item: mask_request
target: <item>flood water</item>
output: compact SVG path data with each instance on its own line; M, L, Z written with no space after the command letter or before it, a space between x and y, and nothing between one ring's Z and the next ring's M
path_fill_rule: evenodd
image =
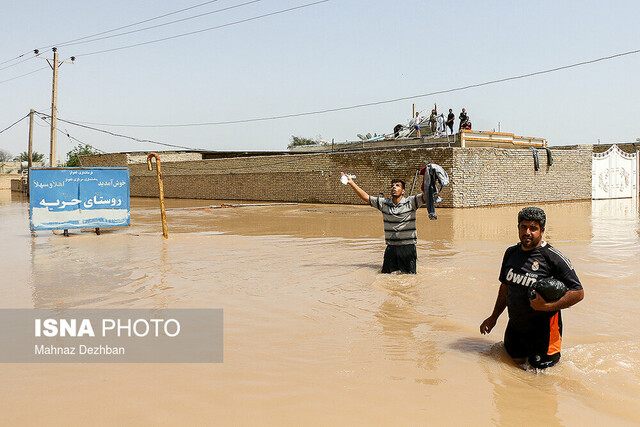
M570 258L586 290L583 302L563 312L564 328L562 362L540 374L511 365L500 345L507 319L505 311L491 335L479 335L479 324L491 313L498 288L498 271L505 248L517 242L516 215L521 206L438 210L439 220L429 221L425 210L418 213L418 275L380 275L384 245L381 213L367 206L319 205L284 205L210 209L214 201L168 200L169 240L162 240L156 199L132 199L132 227L97 235L77 232L67 238L42 231L32 238L28 229L28 204L19 194L0 193L0 299L2 308L204 308L224 308L224 362L219 364L0 364L0 412L4 424L139 424L390 425L640 425L640 221L636 205L630 199L541 205L548 214L546 239Z

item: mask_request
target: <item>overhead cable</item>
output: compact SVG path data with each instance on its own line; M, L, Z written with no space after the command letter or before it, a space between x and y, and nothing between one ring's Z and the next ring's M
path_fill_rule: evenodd
M101 150L91 145L84 142L73 136L65 129L63 130L57 127L56 128L57 131L71 140L75 141L80 144L91 148L92 149L101 153L106 153L106 151ZM48 121L46 117L41 117L42 120L50 126L40 125L38 124L39 126L50 127L51 123L52 122ZM37 121L34 122L38 123Z
M568 69L635 54L640 53L640 49L638 49L580 62L539 71L467 85L449 89L391 99L383 100L340 107L323 109L304 112L253 118L223 121L176 124L153 124L149 125L141 124L119 124L88 122L78 121L77 123L105 126L122 127L154 128L171 127L186 127L207 126L226 125L265 121L306 116L349 110L391 103L442 94L460 91L531 77Z
M0 65L2 65L9 62L17 60L28 54L33 52L34 51L29 51L24 53L23 53L13 58L0 62Z
M53 47L69 45L71 43L106 34L138 25L169 16L217 2L218 0L210 0L205 2L171 12L156 16L112 29L107 30L59 43L41 47L38 50L48 49ZM13 58L0 62L0 65L17 60L26 55L34 51L28 51Z
M142 143L149 143L164 146L175 148L179 148L188 150L193 151L204 151L201 149L173 144L165 143L148 139L144 139L130 136L116 133L102 129L97 128L85 125L67 120L61 118L57 118L57 121L66 123L72 125L106 134L116 137L127 139ZM45 117L50 118L51 116L45 113L37 112L41 117Z
M49 68L48 66L44 66L46 67L39 68L30 72L20 75L4 80L0 81L0 84L14 80L30 75L35 73Z
M20 60L12 64L0 68L0 71L13 67L30 60L36 58L37 56L36 54L32 54L34 55Z
M205 2L171 12L156 16L129 24L115 28L103 31L89 35L73 39L60 43L42 47L41 49L45 49L53 47L66 45L78 41L83 40L94 37L99 36L145 23L149 22L186 11L210 4L220 0L210 0Z
M232 6L227 7L204 13L164 23L124 32L91 39L61 44L57 45L57 47L63 47L94 42L98 41L122 36L138 32L144 31L161 27L197 18L204 16L229 10L237 8L262 1L263 0L252 0L247 2Z
M1 130L0 129L0 134L10 129L19 123L27 117L29 116L29 113L27 114L16 121L10 125Z
M71 135L70 134L66 129L64 131L57 128L58 131L69 138L70 140L75 141L80 144L90 148L100 153L106 153L108 152L99 149L91 145L86 143Z
M77 54L75 57L87 56L105 53L151 44L188 36L231 26L256 20L305 8L328 2L329 0L322 0L276 11L224 24L199 30L179 34L172 36L162 38L134 44L96 51Z

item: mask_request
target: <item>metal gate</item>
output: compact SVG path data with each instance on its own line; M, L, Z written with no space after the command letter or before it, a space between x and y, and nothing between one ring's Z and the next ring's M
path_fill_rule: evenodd
M594 153L592 161L592 199L605 199L628 198L636 197L638 192L637 182L638 174L637 153L630 154L624 152L616 145L612 145L608 150L602 153Z

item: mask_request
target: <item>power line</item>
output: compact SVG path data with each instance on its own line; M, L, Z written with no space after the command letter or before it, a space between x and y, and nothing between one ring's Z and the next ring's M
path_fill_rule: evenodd
M153 17L122 26L108 30L77 38L60 43L43 47L39 49L46 49L57 46L62 46L82 40L106 34L120 30L128 28L141 24L149 22L186 11L190 10L216 2L220 0L212 0L201 3L185 8Z
M56 127L56 130L60 133L64 135L71 140L75 141L80 144L91 148L101 153L106 153L106 151L101 150L89 144L84 142L73 136L67 131L67 129L62 130ZM48 126L40 125L36 120L35 122L39 125L37 126L50 127L51 124L50 121L47 121L46 117L41 117L42 120L50 126Z
M229 10L237 8L262 1L263 0L253 0L244 3L215 10L188 17L182 18L177 20L133 30L121 33L80 41L66 43L57 45L59 47L71 46L81 44L89 43L93 42L126 35L157 28L197 18L204 16Z
M33 56L25 58L10 65L5 66L1 68L0 67L0 71L10 68L11 68L25 62L35 58L37 57L37 54L34 54ZM23 55L20 56L24 56L24 53ZM5 62L10 62L8 61L7 61Z
M68 137L70 140L75 141L80 144L90 148L100 153L106 153L108 152L99 149L91 145L86 143L71 135L69 133L66 129L63 131L59 129L57 129L58 131Z
M143 139L113 132L85 125L67 120L59 118L56 120L72 125L106 134L116 137L127 139L142 143L149 143L164 146L175 148L179 148L188 150L193 151L204 151L204 150L196 148L177 145L166 143L161 142L148 139ZM39 112L35 112L42 117L50 118L51 116L47 114Z
M28 51L13 58L0 62L0 65L2 65L9 62L17 60L26 55L33 52L34 51Z
M35 73L40 71L45 70L50 68L50 66L44 66L46 67L39 68L30 72L20 75L1 81L0 80L0 84L24 77ZM61 64L68 60L67 59L71 59L74 57L70 57L62 61L60 61L60 65Z
M108 30L73 39L60 43L41 47L39 50L47 49L58 46L64 46L68 44L89 38L128 28L162 18L200 7L219 1L220 0L210 0L205 2L171 12L160 15L140 21ZM17 60L26 55L34 51L28 51L13 58L0 62L1 65Z
M48 66L44 66L46 67L39 68L30 72L21 75L15 76L15 77L0 81L0 84L7 82L23 77L30 75L35 73L49 68Z
M330 1L331 0L320 0L314 2L269 13L224 24L199 30L179 34L172 36L162 38L134 44L122 46L114 48L78 54L76 57L87 56L116 51L151 44L174 39L187 36L223 28L260 19L289 12L296 10L313 6Z
M115 51L169 40L223 28L264 18L312 6L330 1L331 0L322 0L314 2L273 12L220 25L190 32L153 40L125 46L80 54L74 57L86 56ZM129 27L144 22L146 22L196 7L200 6L197 5L190 8L186 8L181 10L143 21L103 32L70 41L69 43L79 40ZM0 84L20 78L48 68L45 67L8 79L0 81ZM262 0L254 0L238 5L218 10L210 13L227 10L257 2ZM6 68L8 68L30 59L34 58L38 55L23 60ZM26 53L13 59L3 62L4 63L14 60L26 55ZM203 3L201 5L212 3L220 0L215 0ZM115 35L112 37L127 34L127 32L122 34ZM86 42L101 40L99 39L86 41ZM44 47L40 49L45 49L48 47ZM64 42L61 46L65 46ZM155 27L148 27L147 29Z
M118 124L87 122L77 122L80 123L94 125L120 127L155 128L210 126L248 123L306 116L349 110L391 103L442 94L460 91L536 76L595 63L603 61L610 60L629 55L640 53L640 49L638 49L580 62L539 71L467 85L449 89L391 99L358 104L347 106L296 113L254 118L213 122L208 122L177 124L154 124L150 125L136 124Z
M22 117L10 125L5 128L1 130L0 129L0 134L1 134L16 125L29 116L29 114L26 114L26 115Z

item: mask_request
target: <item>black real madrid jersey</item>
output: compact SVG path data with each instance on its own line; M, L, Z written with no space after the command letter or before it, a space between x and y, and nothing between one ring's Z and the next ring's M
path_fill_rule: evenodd
M529 300L529 287L539 279L552 277L563 282L568 290L580 290L582 286L569 260L556 249L544 241L541 246L529 251L522 251L520 243L508 248L505 252L499 278L500 282L508 285L507 306L510 321L516 326L525 326L537 317L546 316L550 313L536 311L531 308Z

